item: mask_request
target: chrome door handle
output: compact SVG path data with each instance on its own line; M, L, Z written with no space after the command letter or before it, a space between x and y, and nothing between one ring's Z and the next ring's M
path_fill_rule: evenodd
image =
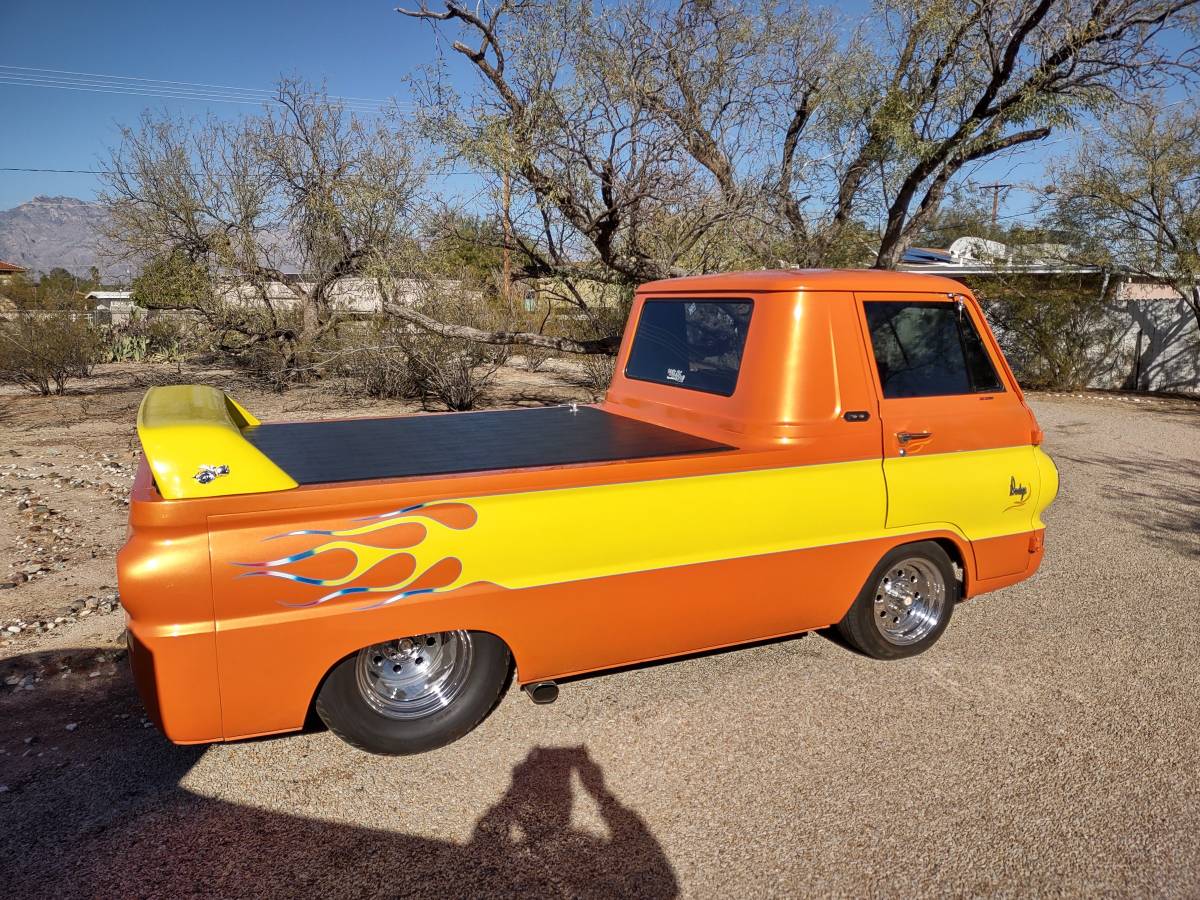
M899 443L903 445L915 440L923 440L932 437L932 432L898 432L897 436Z

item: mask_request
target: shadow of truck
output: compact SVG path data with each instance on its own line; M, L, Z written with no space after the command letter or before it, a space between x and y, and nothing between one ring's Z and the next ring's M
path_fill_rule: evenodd
M34 692L6 689L0 700L0 720L6 722L0 780L8 789L0 795L0 856L4 861L5 897L20 898L221 896L422 897L674 897L678 892L673 868L643 820L609 792L602 772L583 747L536 747L513 769L510 787L478 820L468 843L462 844L279 813L199 796L180 785L207 748L171 746L155 729L137 727L143 710L123 665L99 679L76 674L53 677L62 660L33 654L3 661L2 671L48 671ZM593 798L608 837L571 828L574 782ZM432 792L417 816L438 817L438 798ZM64 735L63 721L78 722L78 730ZM60 734L23 743L27 735ZM381 808L396 801L375 797Z

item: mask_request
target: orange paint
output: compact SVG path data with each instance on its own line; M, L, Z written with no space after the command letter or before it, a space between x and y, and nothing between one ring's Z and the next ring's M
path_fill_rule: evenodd
M1042 558L1041 544L1031 551L1030 532L972 541L952 527L900 532L858 541L515 589L481 581L441 593L419 594L365 613L359 601L303 606L331 589L266 574L264 563L313 549L312 535L290 535L426 503L423 513L452 530L473 528L475 514L468 504L440 501L762 470L895 458L898 430L931 431L936 445L908 450L935 453L1029 446L1038 427L974 300L962 285L939 277L880 272L782 271L687 278L645 285L638 291L610 390L600 409L733 445L733 452L463 474L312 485L277 492L166 501L158 493L145 460L139 467L130 502L131 537L118 556L121 592L130 625L133 671L151 714L171 739L181 743L230 739L301 728L320 680L338 661L361 647L403 635L464 629L493 632L510 646L523 684L825 627L842 618L874 565L891 547L926 538L942 540L965 569L965 596L975 596L1032 575ZM920 400L883 400L862 312L861 299L945 299L961 295L1006 389L1001 393ZM735 392L728 397L627 378L623 374L636 323L647 298L747 298L755 303ZM349 551L333 550L274 568L312 580L337 580L354 565ZM365 545L401 549L419 546L425 527L416 519L360 538ZM398 552L362 576L364 587L398 584L416 573L412 556ZM461 561L450 557L436 562L405 590L440 588L459 578ZM847 412L867 414L867 420L847 420Z

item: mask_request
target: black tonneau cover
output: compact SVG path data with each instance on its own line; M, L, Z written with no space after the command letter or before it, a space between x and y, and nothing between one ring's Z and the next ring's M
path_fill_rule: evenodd
M301 423L264 424L244 429L243 436L300 484L308 484L459 473L515 468L547 466L702 453L734 449L730 446L592 408L563 406L465 413Z

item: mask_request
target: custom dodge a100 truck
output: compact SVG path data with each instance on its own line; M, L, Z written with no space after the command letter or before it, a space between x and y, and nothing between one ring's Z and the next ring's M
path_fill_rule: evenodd
M925 651L945 630L956 602L1029 578L1043 559L1043 512L1059 488L1056 468L1039 446L1043 436L971 293L944 277L872 271L768 271L675 279L646 284L637 292L607 398L598 404L264 425L219 389L195 386L152 387L141 406L137 425L144 453L132 492L129 539L118 559L135 678L151 716L176 743L219 741L300 729L312 709L344 740L375 753L411 753L438 747L474 729L494 704L512 672L535 701L548 703L569 676L836 625L846 641L871 658L894 659Z

